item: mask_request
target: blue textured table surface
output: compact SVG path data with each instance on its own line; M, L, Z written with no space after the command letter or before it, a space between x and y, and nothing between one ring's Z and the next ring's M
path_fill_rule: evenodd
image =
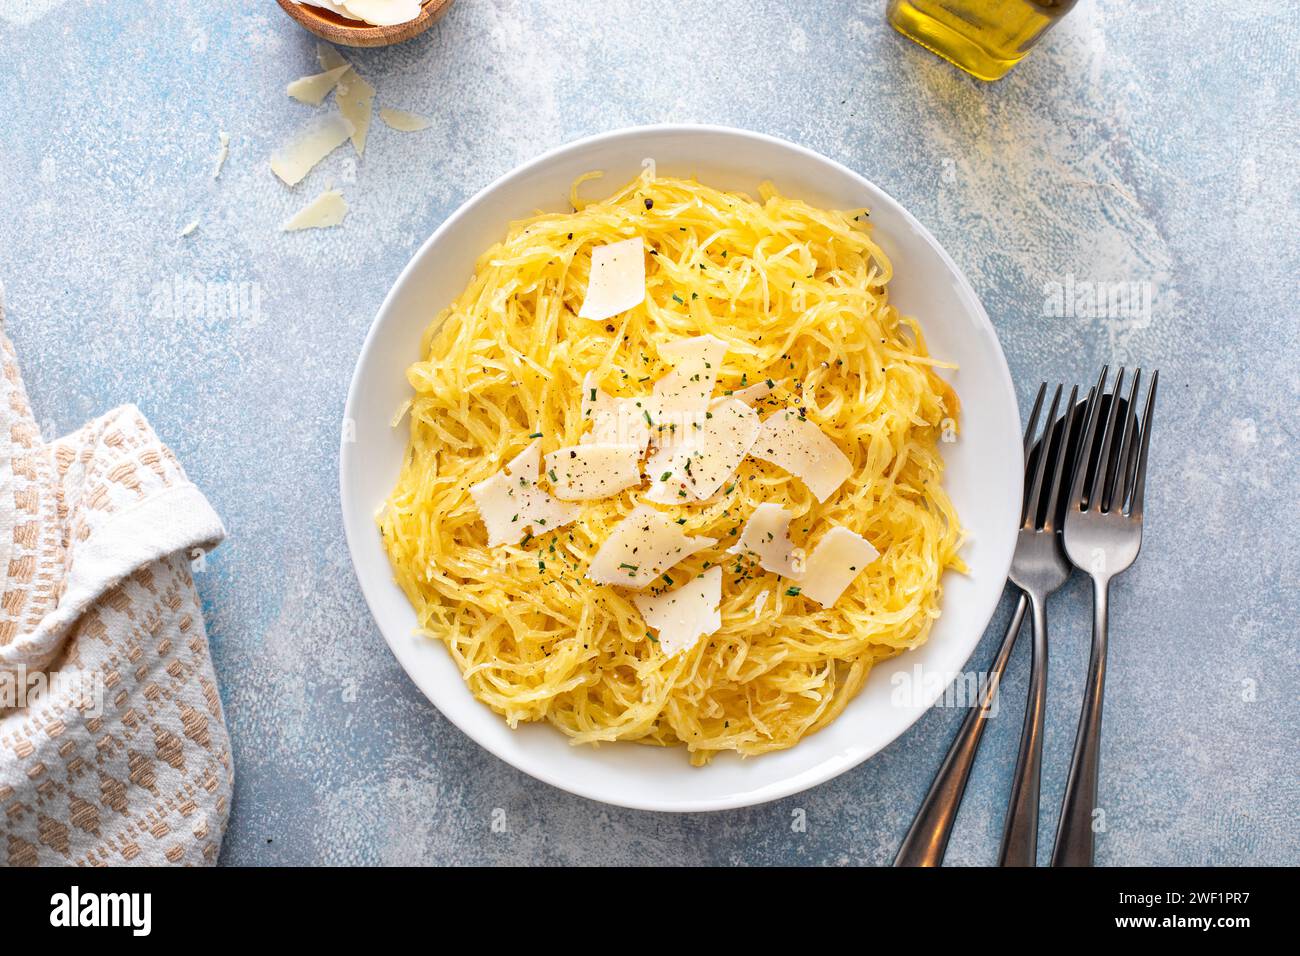
M1144 554L1114 588L1101 798L1106 820L1098 860L1108 864L1297 863L1297 646L1300 582L1296 407L1300 407L1297 62L1300 22L1294 7L1265 0L1161 5L1085 0L1028 60L995 86L973 81L892 32L882 2L607 3L459 0L442 24L403 47L350 53L386 104L432 117L430 131L403 135L376 122L364 160L339 149L293 191L272 177L266 159L313 111L283 95L287 81L315 70L315 42L268 1L102 4L81 0L0 0L0 278L36 412L49 436L124 401L138 403L226 521L231 536L197 575L235 750L237 792L222 859L230 863L888 863L962 715L938 707L882 754L824 786L775 804L714 815L666 816L602 807L535 782L482 751L445 721L404 676L370 620L349 565L337 502L337 446L346 386L367 327L390 283L424 237L477 188L542 150L593 132L653 121L711 122L757 129L803 143L864 173L915 212L968 274L994 320L1024 403L1042 378L1087 383L1104 361L1161 368ZM950 863L993 862L1020 728L1029 654L1022 640L952 841ZM1089 594L1078 576L1055 599L1042 832L1054 832L1089 646ZM342 187L353 212L339 229L285 235L276 227L330 179ZM1056 290L1124 283L1139 293L1122 309L1054 308ZM210 176L219 128L231 132L230 158L219 180ZM986 667L1002 627L991 628L970 666Z

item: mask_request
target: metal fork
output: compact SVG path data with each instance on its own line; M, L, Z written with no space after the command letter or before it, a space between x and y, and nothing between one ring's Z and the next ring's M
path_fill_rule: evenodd
M1003 835L999 861L1002 866L1036 866L1043 727L1046 700L1047 640L1046 597L1064 584L1071 572L1058 540L1056 513L1061 480L1077 402L1077 386L1071 392L1059 438L1053 442L1053 429L1063 389L1058 384L1054 395L1026 503L1009 578L1029 596L1033 626L1031 672L1025 718ZM1038 402L1031 417L1031 431L1037 418ZM1056 449L1054 455L1046 452L1050 445ZM1048 462L1052 461L1051 475L1048 479Z
M970 708L896 855L894 866L937 866L941 865L993 702L1018 636L1029 602L1027 594L1021 591L1002 643L992 665L978 702ZM1061 427L1061 441L1051 442L1061 390L1057 389L1033 470L1028 467L1047 387L1043 382L1038 392L1024 436L1025 494L1022 503L1022 525L1031 513L1030 523L1035 524L1043 475L1052 474L1051 511L1055 512L1057 493L1063 472L1057 458L1064 455L1069 446L1073 420L1069 412ZM1019 541L1013 562L1022 561ZM1069 409L1073 409L1078 390L1071 394ZM1030 508L1030 497L1034 499L1034 508Z
M1052 858L1053 866L1092 866L1094 849L1093 821L1099 774L1099 750L1108 632L1108 594L1111 579L1132 565L1141 547L1144 490L1152 417L1159 373L1153 373L1141 422L1135 413L1142 370L1134 373L1116 453L1112 457L1112 444L1117 432L1125 370L1119 370L1101 434L1096 434L1109 367L1103 369L1088 410L1063 528L1064 548L1072 563L1092 577L1094 597L1093 638L1082 710ZM1086 480L1090 458L1097 462L1090 482Z

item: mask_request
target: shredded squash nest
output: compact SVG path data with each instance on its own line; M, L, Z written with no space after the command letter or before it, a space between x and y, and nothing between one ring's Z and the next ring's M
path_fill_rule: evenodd
M571 214L545 214L512 224L505 240L483 253L469 287L428 326L419 362L411 366L410 443L400 476L379 520L396 578L413 604L423 633L446 644L474 695L510 723L547 720L581 744L615 740L686 746L695 765L724 750L750 756L787 747L833 720L860 689L873 664L924 642L938 613L945 569L961 569L959 520L942 486L940 442L956 432L959 403L953 390L936 375L919 326L888 303L891 264L872 239L867 212L817 209L764 185L757 200L684 180L641 176L602 202L583 202L577 193L574 183ZM593 555L635 503L640 489L584 504L582 518L566 527L492 550L468 488L493 474L540 433L543 453L579 442L581 382L589 370L615 396L644 395L668 369L657 351L664 342L709 333L730 344L718 378L718 393L770 379L778 386L757 408L763 418L777 407L799 406L853 461L853 475L823 504L799 480L771 464L747 457L716 499L672 509L688 534L718 537L719 543L671 569L678 582L717 563L723 566L722 628L677 657L665 658L625 589L593 584L582 577ZM768 501L795 512L790 536L808 552L835 523L857 531L881 552L829 610L789 590L789 582L727 552L756 506ZM642 236L647 252L645 303L602 323L579 318L594 246Z

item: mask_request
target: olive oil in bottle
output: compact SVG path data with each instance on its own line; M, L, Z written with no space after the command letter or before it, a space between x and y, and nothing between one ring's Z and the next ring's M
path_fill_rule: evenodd
M1074 6L1076 0L890 0L887 14L889 21L899 32L979 79L989 81L1001 78L1026 55L1031 47L1063 16Z

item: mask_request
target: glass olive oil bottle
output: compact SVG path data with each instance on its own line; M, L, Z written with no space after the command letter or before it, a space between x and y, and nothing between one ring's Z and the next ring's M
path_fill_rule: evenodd
M901 33L979 79L990 81L1003 77L1055 23L1075 5L1076 0L890 0L887 15L890 23Z

